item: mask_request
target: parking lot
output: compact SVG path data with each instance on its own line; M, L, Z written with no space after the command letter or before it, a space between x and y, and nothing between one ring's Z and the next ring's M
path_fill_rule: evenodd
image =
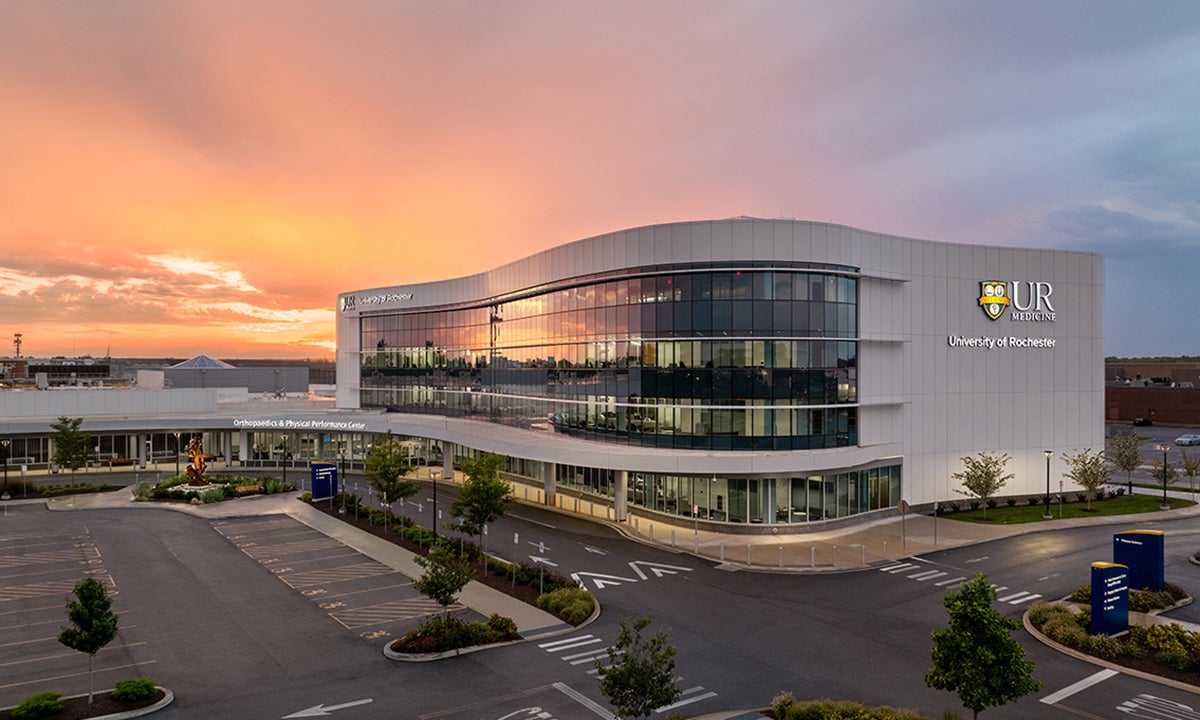
M381 645L388 637L398 637L418 626L423 618L441 611L441 606L418 593L406 576L285 515L213 521L213 528L242 552L298 594L314 603L342 628ZM452 604L450 610L465 611L461 604Z
M105 548L96 542L86 524L73 523L71 517L57 516L57 523L37 523L5 522L0 525L0 706L15 704L29 695L51 690L69 695L88 692L88 656L58 643L58 633L68 624L65 603L77 582L88 576L101 581L114 599L112 610L120 616L118 636L95 657L94 669L97 688L110 687L115 680L144 675L156 661L139 631L137 608L127 605L120 593L120 585L105 563ZM49 516L43 505L6 506L4 519L31 519L34 513Z

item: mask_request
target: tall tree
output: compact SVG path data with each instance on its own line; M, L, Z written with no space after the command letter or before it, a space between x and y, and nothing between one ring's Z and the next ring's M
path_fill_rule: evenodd
M1190 458L1185 449L1181 447L1180 449L1182 458L1179 466L1181 474L1189 478L1189 485L1194 495L1195 489L1195 478L1200 472L1200 458Z
M1106 459L1118 469L1127 473L1128 493L1133 495L1131 473L1142 464L1141 448L1146 439L1129 430L1123 430L1111 436L1107 439Z
M676 648L670 645L668 632L663 631L649 638L643 637L643 633L653 620L648 614L628 625L624 620L620 621L620 633L616 642L607 649L607 666L596 660L595 665L601 680L601 691L616 710L619 718L646 718L656 709L678 701L683 694L676 686L675 661Z
M1088 498L1088 507L1089 511L1092 496L1099 492L1109 481L1109 469L1103 451L1093 452L1089 449L1085 449L1073 455L1065 453L1063 458L1068 468L1062 475L1066 478L1084 488Z
M414 561L424 569L422 576L414 581L413 585L416 590L426 597L443 606L443 618L448 614L448 607L456 601L458 595L471 579L472 575L467 560L457 554L441 542L433 546L429 554L424 556L418 555L414 556Z
M72 418L61 415L56 422L49 425L53 431L52 441L54 446L53 459L58 466L70 470L72 474L72 483L74 483L74 472L86 464L88 455L88 435L79 430L84 418Z
M403 476L407 475L412 469L402 445L390 431L386 435L377 438L368 450L365 462L364 477L373 488L382 495L390 508L391 503L411 497L419 491L420 483L415 480L402 480Z
M1041 688L1041 683L1033 679L1034 663L1025 659L1023 647L1010 634L1021 627L1017 621L999 613L991 606L997 595L984 575L980 572L971 580L964 582L957 591L949 590L943 600L949 616L949 625L946 629L933 631L932 668L924 679L929 687L956 692L965 707L972 710L974 719L984 709L1014 701Z
M478 457L464 460L461 466L466 478L456 500L451 507L451 515L459 519L458 528L467 534L479 537L482 550L482 535L484 527L503 515L514 501L510 484L499 476L505 460L503 456L484 452Z
M116 637L119 617L111 612L112 599L108 596L104 586L94 578L89 577L78 582L74 588L74 594L77 600L67 600L67 613L73 627L62 629L58 637L59 642L72 649L89 654L89 706L93 701L92 667L95 654Z
M961 457L965 469L950 476L960 481L967 492L957 491L961 494L977 497L983 501L985 519L986 517L987 501L1001 489L1014 474L1004 472L1010 457L1007 453L999 455L988 452L982 452L975 456Z
M1168 486L1177 479L1179 474L1177 468L1167 460L1166 461L1165 452L1162 460L1154 459L1151 473L1162 489L1163 494L1161 508L1165 510L1170 508L1167 493Z

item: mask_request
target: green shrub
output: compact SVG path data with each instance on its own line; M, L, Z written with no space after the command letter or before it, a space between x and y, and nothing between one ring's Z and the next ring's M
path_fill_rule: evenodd
M44 692L27 698L11 711L12 717L20 720L46 717L63 710L63 694L55 692Z
M789 717L797 702L794 696L791 692L782 692L774 697L771 703L771 707L776 718L784 719Z
M869 707L856 702L823 700L800 702L795 701L788 692L775 697L772 706L778 720L927 720L926 717L911 710L894 708L885 706ZM780 707L784 712L779 712Z
M972 499L967 502L971 510L976 510L980 507L980 503L978 499Z
M516 622L511 618L494 613L487 618L487 625L500 639L507 640L514 640L519 638Z
M1183 671L1190 669L1192 663L1186 654L1178 652L1168 651L1164 651L1155 656L1156 662L1161 665L1178 670Z
M994 509L997 505L997 501L993 498L988 498L986 501L986 506L990 509Z
M1088 494L1085 492L1076 493L1076 498L1077 502L1083 503L1088 500ZM1102 490L1098 495L1103 495Z
M145 483L139 483L133 490L133 495L136 500L145 500L151 498L151 487Z
M205 491L201 497L201 501L205 504L209 504L222 501L226 496L224 487L214 487Z
M567 622L573 625L578 625L591 616L595 607L595 600L591 593L581 588L575 587L559 588L552 592L543 594L538 598L537 605Z
M1074 602L1083 603L1090 603L1091 599L1091 591L1092 589L1090 585L1085 585L1077 587L1069 596L1068 599Z
M1030 506L1036 506L1042 504L1043 496L1029 496L1026 503Z
M1164 653L1182 655L1186 656L1188 637L1191 633L1178 624L1173 623L1168 625L1132 626L1129 633L1129 640L1156 655Z
M115 685L112 695L114 699L126 701L136 701L148 699L157 695L158 691L154 682L146 678L137 678L118 681Z
M1063 616L1071 616L1072 612L1069 608L1059 605L1043 601L1037 601L1030 606L1029 613L1029 618L1033 626L1040 629L1046 622L1053 618Z
M1109 636L1105 635L1090 635L1086 639L1080 649L1086 653L1099 658L1107 660L1112 660L1118 657L1121 653L1121 643Z
M1056 642L1071 648L1081 648L1084 643L1089 636L1086 630L1080 626L1074 616L1061 616L1050 619L1042 626L1041 631L1048 637Z
M1009 497L1005 500L1007 507L1015 507L1017 500L1015 497Z

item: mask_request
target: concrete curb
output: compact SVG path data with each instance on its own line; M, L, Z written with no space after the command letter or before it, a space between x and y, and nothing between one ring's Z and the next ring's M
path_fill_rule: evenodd
M1038 641L1054 650L1088 663L1134 677L1195 694L1200 694L1200 687L1154 674L1137 670L1090 655L1061 644L1044 635L1032 625L1029 619L1030 611L1026 610L1022 617L1022 623L1026 631Z
M156 702L145 707L99 716L94 716L89 720L124 720L144 716L159 711L172 703L174 698L173 691L159 686L155 687L163 692L163 697ZM89 694L80 694L64 697L64 700L84 698ZM0 708L0 710L10 711L18 706ZM99 694L107 693L111 694L112 690L106 690Z
M534 640L542 640L568 634L581 629L591 624L600 616L601 608L598 600L593 593L594 607L592 614L578 626L572 626L568 624L563 628L539 633L512 641L473 646L435 653L416 654L400 653L391 650L391 646L397 639L391 639L384 645L383 654L390 660L406 662L425 662L439 660L480 651L528 642Z

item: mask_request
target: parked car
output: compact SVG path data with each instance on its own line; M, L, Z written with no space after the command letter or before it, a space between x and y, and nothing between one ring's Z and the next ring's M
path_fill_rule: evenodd
M1136 417L1132 423L1135 426L1149 426L1153 424L1150 418L1142 417Z
M1174 441L1176 445L1200 445L1200 434L1185 434L1178 437Z

